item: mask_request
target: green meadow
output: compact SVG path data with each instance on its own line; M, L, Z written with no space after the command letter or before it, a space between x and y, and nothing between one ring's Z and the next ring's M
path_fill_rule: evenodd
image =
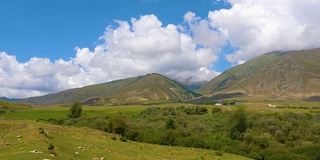
M161 103L138 105L101 106L82 106L82 116L78 118L68 118L70 106L66 105L43 107L33 107L18 103L0 102L0 159L92 159L96 158L105 159L212 159L218 160L231 159L295 159L316 160L319 155L320 143L320 103L316 102L294 101L263 101L251 100L230 105L226 105L219 107L212 105L205 105L185 103Z
M123 142L119 140L120 136L116 134L109 133L86 127L78 127L55 125L42 121L50 118L61 119L65 119L70 106L31 107L16 103L1 104L1 109L7 112L0 115L0 159L12 160L56 159L92 159L96 158L107 159L188 159L215 159L219 160L230 159L234 159L245 160L249 158L227 153L218 156L214 150L159 145L129 141ZM89 117L94 116L114 115L119 113L136 115L140 114L140 111L151 106L145 105L132 105L128 106L83 106L83 116ZM154 104L163 108L166 104ZM51 151L47 148L51 145L55 147ZM177 106L181 104L169 104L172 106ZM42 130L45 134L41 134Z

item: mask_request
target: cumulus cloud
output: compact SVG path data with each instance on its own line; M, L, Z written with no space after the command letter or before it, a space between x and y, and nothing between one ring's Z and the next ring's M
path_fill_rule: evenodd
M196 14L192 12L187 12L184 16L184 21L188 23L188 27L190 27L190 31L192 32L194 42L199 45L207 47L217 51L223 46L224 46L226 42L226 38L223 33L219 31L216 27L211 27L208 20L206 19L201 19L200 17L196 17Z
M53 62L46 58L33 58L24 63L19 63L15 57L2 52L0 56L0 80L5 83L1 83L0 88L3 91L0 96L15 97L24 97L41 95L59 91L70 88L79 87L86 85L106 82L117 79L147 74L148 73L158 73L163 74L171 78L188 79L192 81L198 81L209 80L220 73L210 69L215 61L218 59L217 53L213 48L208 45L200 46L190 34L181 31L180 29L185 27L184 31L189 30L188 26L178 26L171 24L163 26L161 21L154 15L145 15L137 19L132 17L131 22L117 20L117 27L112 26L108 26L100 39L102 43L98 45L92 50L85 48L76 48L76 55L68 61L62 60L57 60ZM190 32L198 33L202 29L191 29ZM209 26L206 22L204 29L207 32ZM191 24L196 25L194 16ZM201 26L200 22L196 28ZM215 43L213 40L209 42Z
M312 0L228 0L232 8L213 11L209 11L207 18L201 18L192 12L187 12L184 16L184 22L180 24L171 24L165 25L154 15L146 15L126 21L117 20L115 25L107 26L103 34L99 39L100 43L92 50L85 48L75 48L76 55L69 60L57 60L53 61L46 58L39 58L35 57L24 63L17 62L16 57L1 51L0 53L0 96L13 97L25 97L41 95L76 87L105 82L118 79L147 74L153 72L163 74L174 79L187 79L193 81L209 80L220 73L213 70L215 63L219 61L225 53L220 53L225 46L236 48L234 52L226 54L224 58L233 64L240 64L261 54L277 50L296 50L320 47L320 11L320 1Z
M213 11L209 12L210 25L213 27L218 28L221 33L224 33L231 45L240 49L237 52L229 54L226 57L229 62L235 63L239 63L255 57L263 53L279 50L298 50L319 47L320 41L319 37L320 35L320 12L318 12L320 5L320 1L310 0L301 1L299 0L247 0L228 0L232 6L230 9L224 9L217 11Z
M206 80L210 79L219 73L215 71L204 71L203 68L209 69L217 59L217 55L215 51L208 47L198 47L198 45L190 35L179 31L179 26L171 24L163 26L161 21L154 15L146 15L139 18L140 19L132 18L131 23L124 21L116 21L119 26L115 28L107 27L103 35L99 38L105 42L96 47L94 51L89 51L86 48L77 50L77 58L81 56L82 52L85 52L86 59L90 59L90 63L82 63L85 68L89 68L90 72L97 70L101 70L102 74L106 74L114 79L122 78L144 74L151 72L161 73L172 78L175 78L183 72L189 72L182 77L188 78L192 77L195 81L199 79L198 73L200 72Z
M28 62L22 63L18 62L15 56L11 56L4 52L0 52L0 84L1 96L12 97L24 97L41 95L57 91L68 88L84 85L83 80L79 81L75 78L79 76L80 72L77 66L71 62L66 62L63 60L59 60L52 62L46 58L31 58Z

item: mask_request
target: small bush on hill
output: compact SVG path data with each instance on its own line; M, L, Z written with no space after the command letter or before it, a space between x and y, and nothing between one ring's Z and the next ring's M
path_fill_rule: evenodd
M69 111L68 117L71 118L77 118L81 116L82 114L82 107L80 102L79 101L75 101L70 108Z
M214 107L213 109L212 107L212 112L210 113L214 114L217 113L221 113L222 111L222 109L218 107Z
M54 145L50 143L48 147L48 150L53 150L54 149Z

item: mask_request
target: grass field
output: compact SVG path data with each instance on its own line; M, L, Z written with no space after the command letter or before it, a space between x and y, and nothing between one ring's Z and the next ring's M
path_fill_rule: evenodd
M40 120L47 120L51 118L58 119L66 119L70 106L32 107L17 103L7 103L1 102L0 109L6 111L0 115L0 160L15 159L28 159L32 160L41 159L89 159L106 157L104 159L211 159L220 160L229 159L233 160L242 159L248 159L248 158L232 154L224 153L219 157L214 150L208 149L199 149L158 145L134 142L133 141L123 142L119 140L119 135L109 133L89 128L84 128L55 125ZM288 112L303 113L320 113L320 102L292 101L284 101L280 100L272 101L264 101L252 100L231 106L222 106L222 111L231 111L236 109L238 105L245 106L246 110L251 112L268 113L284 113ZM112 116L121 113L127 115L139 115L141 111L149 107L158 107L162 108L167 107L192 106L195 104L177 103L163 103L159 104L139 105L103 106L83 106L83 117L104 116ZM207 107L210 112L212 108L217 106L209 105ZM53 151L48 149L51 143L54 147ZM112 140L111 137L117 137L117 140ZM37 150L35 153L30 152ZM207 116L211 116L209 112Z
M0 126L0 159L7 160L30 160L55 159L59 160L74 159L87 159L100 158L104 157L109 160L116 159L170 159L193 160L195 159L226 160L234 159L245 160L249 158L239 156L225 153L221 156L216 155L215 150L196 149L192 148L176 147L149 144L133 142L130 141L126 142L119 141L118 135L116 135L87 128L80 128L60 126L29 120L15 120L1 119ZM54 150L47 150L50 143L54 146ZM117 140L112 140L111 137L117 137ZM40 133L42 129L45 133Z
M16 111L12 112L8 112L5 114L0 115L0 117L12 118L21 119L37 120L42 119L47 119L51 118L60 119L67 118L68 111L70 106L64 105L66 106L59 106L39 107L35 107L27 109L23 108L16 107ZM191 105L193 104L175 103L163 103L161 104L139 105L132 105L110 106L83 106L83 115L86 116L104 116L108 115L117 114L120 112L124 114L134 114L138 115L141 111L149 107L177 107L183 105Z

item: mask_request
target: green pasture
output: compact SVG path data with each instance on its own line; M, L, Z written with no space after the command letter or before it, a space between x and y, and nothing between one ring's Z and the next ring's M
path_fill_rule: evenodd
M236 155L225 153L222 156L216 155L216 151L212 150L178 147L167 146L133 142L132 141L124 142L120 141L118 135L108 133L88 128L83 128L60 126L28 120L14 120L2 119L0 122L0 160L21 160L50 159L54 160L77 159L84 159L103 158L110 160L139 159L160 159L167 160L171 159L178 160L201 160L205 159L216 160L247 160L248 158ZM55 147L51 150L48 149L50 144ZM116 140L112 140L112 136L116 138Z
M250 100L252 101L240 102L236 105L232 105L222 106L222 110L226 110L231 111L236 109L240 105L244 106L249 111L264 113L288 112L311 113L320 113L320 102L297 101L269 100L271 101L263 100L264 101ZM6 110L6 114L0 114L0 117L20 119L38 120L42 119L46 120L50 118L59 119L66 119L71 105L54 106L44 107L28 107L18 103L16 107L11 104ZM191 106L197 105L199 104L179 103L155 103L157 104L130 105L108 106L83 106L83 116L108 116L119 113L133 115L139 115L141 111L149 107L161 107L159 108L168 107ZM214 105L206 105L209 111L216 106ZM270 105L274 105L276 107L271 107Z
M123 114L135 115L139 115L141 111L149 107L170 107L187 106L191 106L194 104L176 103L159 103L159 104L137 105L130 105L108 106L82 106L83 110L83 116L104 116L122 113ZM10 118L23 119L36 120L43 119L45 120L51 118L58 119L62 119L67 118L67 115L69 111L70 106L68 105L62 105L64 106L60 106L38 107L34 107L26 109L17 109L14 111L7 111L6 114L0 114L0 117Z

